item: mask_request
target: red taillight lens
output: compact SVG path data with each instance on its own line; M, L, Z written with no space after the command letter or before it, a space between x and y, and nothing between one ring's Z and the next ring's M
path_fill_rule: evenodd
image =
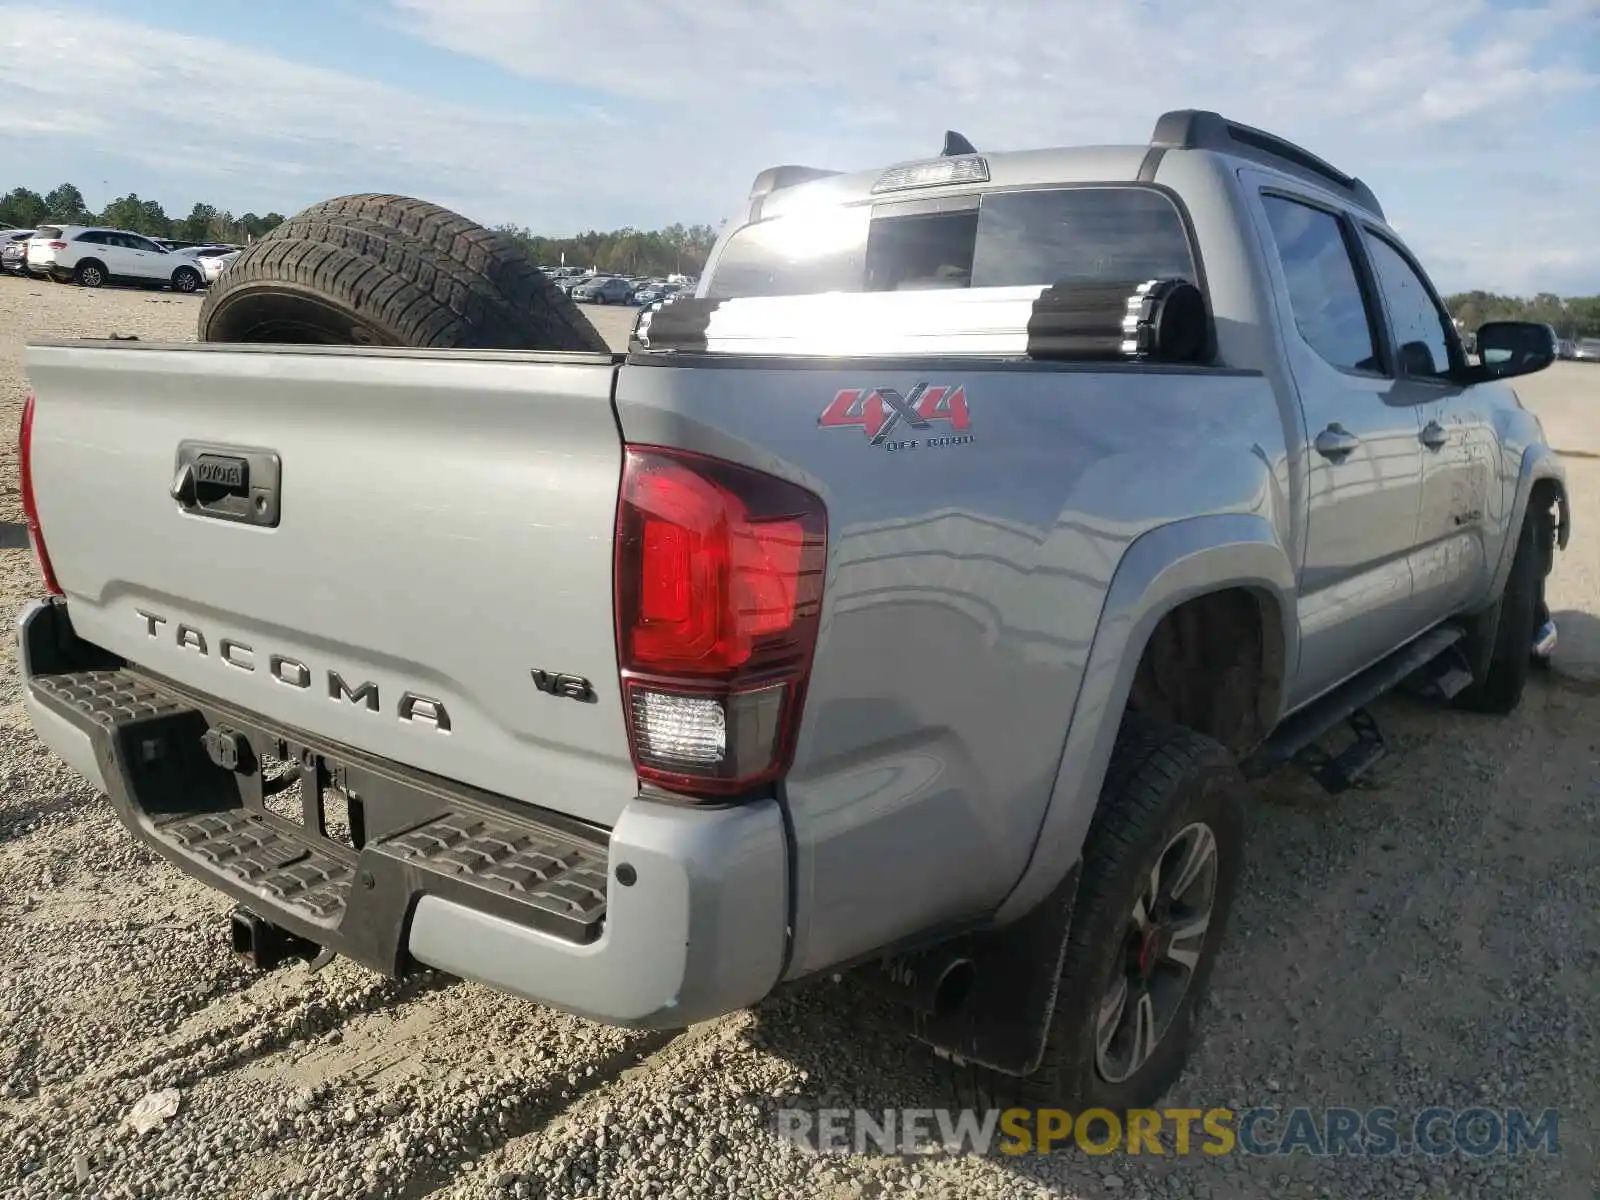
M46 244L47 248L54 250L62 250L67 248L68 243L64 241L51 241Z
M25 519L30 541L36 557L43 582L48 592L54 595L64 595L55 577L41 529L33 486L31 455L35 400L31 393L25 400L21 421L18 446L19 480Z
M633 757L639 777L679 791L725 796L770 781L789 766L817 636L826 554L826 512L819 497L787 481L737 465L678 451L632 446L626 452L617 526L616 601L618 648Z

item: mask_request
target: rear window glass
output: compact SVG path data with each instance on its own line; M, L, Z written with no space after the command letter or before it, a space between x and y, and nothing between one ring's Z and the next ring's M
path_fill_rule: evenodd
M747 226L729 238L706 289L711 298L978 287L1046 286L1063 282L1118 281L1176 277L1198 282L1198 274L1185 226L1175 205L1164 194L1148 187L1108 186L988 193L972 208L931 213L895 214L892 206L875 217L867 207L786 216Z
M59 238L63 232L61 227L47 226L41 226L36 232L35 236L46 238Z

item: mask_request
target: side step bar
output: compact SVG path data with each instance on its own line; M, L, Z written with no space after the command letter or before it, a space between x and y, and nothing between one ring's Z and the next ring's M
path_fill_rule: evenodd
M1366 706L1403 683L1414 682L1422 694L1448 700L1473 681L1460 645L1466 631L1449 624L1430 630L1321 698L1288 717L1243 766L1246 776L1258 778L1291 761L1306 768L1325 790L1336 794L1352 786L1384 756L1386 748L1382 733ZM1332 755L1315 744L1342 723L1355 735L1354 743L1337 755Z

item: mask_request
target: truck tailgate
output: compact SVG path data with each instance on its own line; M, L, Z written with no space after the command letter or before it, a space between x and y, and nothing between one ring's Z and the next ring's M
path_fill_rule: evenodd
M602 356L52 344L29 347L26 363L36 392L32 456L34 487L44 539L77 633L151 672L263 716L437 774L609 826L636 791L618 691L611 597L612 546L622 451L610 398L615 367ZM260 486L273 485L276 526L205 516L175 498L181 443L212 454L204 499L226 509L234 451L277 456L275 486L256 456L239 502L250 508ZM537 685L537 672L588 679L594 691L581 701Z

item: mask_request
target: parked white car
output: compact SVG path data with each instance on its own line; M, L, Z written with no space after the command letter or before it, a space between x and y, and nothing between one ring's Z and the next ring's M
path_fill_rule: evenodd
M27 260L29 271L65 282L72 281L87 287L99 287L114 281L148 286L167 285L179 292L192 292L203 286L205 279L197 258L165 249L152 239L136 233L116 229L73 226L42 226L28 243Z
M230 249L208 248L195 256L202 271L204 285L209 286L241 255L242 250L237 248Z

